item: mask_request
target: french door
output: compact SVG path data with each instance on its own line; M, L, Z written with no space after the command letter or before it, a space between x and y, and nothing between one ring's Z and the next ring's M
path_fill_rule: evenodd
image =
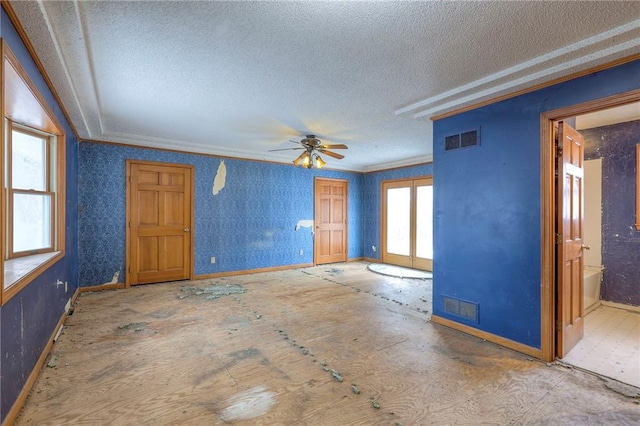
M391 264L418 269L431 271L433 262L433 179L428 177L418 179L386 181L382 183L382 262Z

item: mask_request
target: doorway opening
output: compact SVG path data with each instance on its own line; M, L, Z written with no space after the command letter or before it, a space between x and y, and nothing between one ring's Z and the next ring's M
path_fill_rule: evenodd
M632 226L635 221L635 190L636 144L640 142L640 90L542 114L542 215L543 219L542 294L542 355L548 361L558 358L569 364L640 387L640 372L637 363L640 351L636 330L640 327L640 302L631 295L621 304L611 301L622 298L625 292L637 293L637 288L621 287L613 282L621 273L634 276L636 287L640 274L639 266L634 271L615 271L621 267L616 260L620 242L625 246L636 244L640 248L640 233ZM567 148L553 144L555 134L562 134L560 127L564 125L575 127L581 140L579 144L584 151L574 168L580 168L579 178L568 179L562 164L567 162ZM577 338L563 336L567 328L580 322L585 331ZM615 219L624 217L624 233L616 228ZM630 162L633 182L626 181ZM612 200L614 196L626 198L623 202ZM623 186L631 192L625 196ZM566 281L573 282L573 286L566 286ZM569 261L574 254L576 261Z
M429 271L433 271L433 177L424 177L413 179L383 181L382 186L382 261L389 264Z

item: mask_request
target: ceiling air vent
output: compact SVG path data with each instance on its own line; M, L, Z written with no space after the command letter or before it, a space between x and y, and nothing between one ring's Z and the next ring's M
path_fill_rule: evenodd
M445 137L445 150L447 151L459 148L472 146L479 145L479 130L472 130L463 133L452 135Z

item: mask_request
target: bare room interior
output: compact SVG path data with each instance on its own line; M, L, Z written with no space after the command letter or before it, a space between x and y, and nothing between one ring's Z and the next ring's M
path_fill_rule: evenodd
M0 0L1 106L3 112L0 309L0 425L79 424L307 424L311 425L536 424L640 424L640 2L542 2L285 2Z

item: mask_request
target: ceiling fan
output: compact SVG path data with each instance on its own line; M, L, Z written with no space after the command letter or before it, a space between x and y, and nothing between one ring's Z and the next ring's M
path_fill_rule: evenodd
M309 169L313 167L320 168L324 167L326 163L319 155L318 153L322 153L337 159L341 159L345 156L328 150L331 149L349 149L345 144L323 144L314 134L309 134L300 141L289 140L290 142L302 145L299 147L270 150L270 152L274 151L295 150L306 150L292 162L294 165Z

